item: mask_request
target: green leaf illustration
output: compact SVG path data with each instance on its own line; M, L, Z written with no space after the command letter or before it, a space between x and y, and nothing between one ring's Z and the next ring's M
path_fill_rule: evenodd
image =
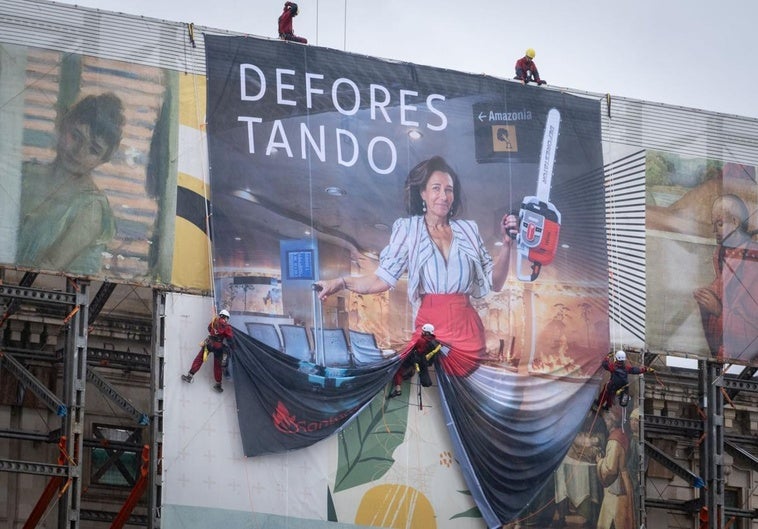
M472 507L472 508L464 512L459 513L451 517L450 519L463 518L482 518L480 510L476 507Z
M338 519L333 499L332 493L329 487L327 487L327 520L330 522L338 522Z
M474 506L466 511L454 515L449 519L464 518L482 518L482 514L478 507ZM471 492L468 490L459 490L457 492L471 497Z
M334 493L344 490L378 479L386 473L394 462L392 455L394 451L403 441L407 427L409 384L405 382L402 396L386 400L384 393L378 394L371 403L339 436L339 449L337 475L335 480Z

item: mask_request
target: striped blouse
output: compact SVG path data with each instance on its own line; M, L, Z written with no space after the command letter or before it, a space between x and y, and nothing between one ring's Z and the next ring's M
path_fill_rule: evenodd
M402 275L407 271L408 275L408 297L415 309L420 303L421 297L425 294L468 294L477 299L490 293L494 260L486 249L479 233L477 223L469 220L450 220L453 238L447 263L431 238L422 215L397 219L394 224L389 244L382 250L376 275L394 287Z

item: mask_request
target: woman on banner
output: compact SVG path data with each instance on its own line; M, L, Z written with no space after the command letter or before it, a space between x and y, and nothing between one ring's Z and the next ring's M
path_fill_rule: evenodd
M51 271L63 271L84 274L95 274L101 270L102 253L115 234L115 220L107 197L94 181L92 175L94 169L110 160L120 144L125 119L121 100L111 92L98 95L88 95L66 111L60 120L55 161L48 165L28 161L23 167L20 222L16 264Z
M492 290L499 291L507 278L513 239L508 235L517 229L517 217L509 214L502 216L501 225L503 248L494 260L485 247L475 221L454 219L462 206L460 178L442 157L435 156L418 164L409 172L404 189L406 211L410 216L397 219L394 223L389 244L381 252L379 266L373 274L359 277L340 277L315 283L322 301L344 289L360 294L379 293L394 287L404 273L408 274L408 296L413 306L415 317L415 330L410 343L417 343L425 324L433 324L437 340L452 347L448 355L440 355L439 361L447 373L464 377L475 370L486 350L484 326L469 298L482 298Z

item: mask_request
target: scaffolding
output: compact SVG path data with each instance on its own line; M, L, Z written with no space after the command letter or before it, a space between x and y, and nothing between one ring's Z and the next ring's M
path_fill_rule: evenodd
M32 529L49 515L57 501L59 528L77 529L83 520L109 522L114 529L127 523L155 529L160 527L161 476L160 458L163 430L163 365L165 294L157 290L153 291L153 297L150 351L148 355L100 348L88 349L88 331L95 322L99 311L113 290L108 286L100 290L99 308L90 312L89 281L66 277L66 291L37 289L29 286L0 285L0 298L6 302L6 326L14 315L22 319L30 312L29 307L41 307L37 313L46 312L63 316L59 321L64 346L54 352L20 347L3 346L0 350L0 367L18 380L21 396L18 407L23 407L23 394L28 390L60 420L60 427L43 434L14 427L0 430L0 437L22 442L58 444L57 462L0 459L0 471L44 476L50 478L24 525L24 529ZM118 512L85 508L83 471L85 448L104 448L109 455L100 472L119 464L119 457L127 451L141 455L139 471L129 495ZM86 387L96 388L123 416L122 421L129 421L146 434L147 443L117 442L88 435L84 426L87 410ZM104 368L149 372L150 410L140 410L98 371ZM25 364L30 361L59 367L63 390L58 394L36 377ZM146 492L146 515L133 514L133 510Z

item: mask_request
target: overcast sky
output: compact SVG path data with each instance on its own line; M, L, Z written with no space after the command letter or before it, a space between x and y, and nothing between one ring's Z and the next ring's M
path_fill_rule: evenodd
M757 40L758 0L640 0L630 1L574 0L569 2L494 0L488 3L463 0L302 0L294 25L295 33L308 38L308 43L366 55L500 77L513 77L513 65L529 46L535 49L540 74L551 85L758 118L758 44ZM175 21L272 38L277 36L277 19L283 8L284 0L59 0L60 2Z

